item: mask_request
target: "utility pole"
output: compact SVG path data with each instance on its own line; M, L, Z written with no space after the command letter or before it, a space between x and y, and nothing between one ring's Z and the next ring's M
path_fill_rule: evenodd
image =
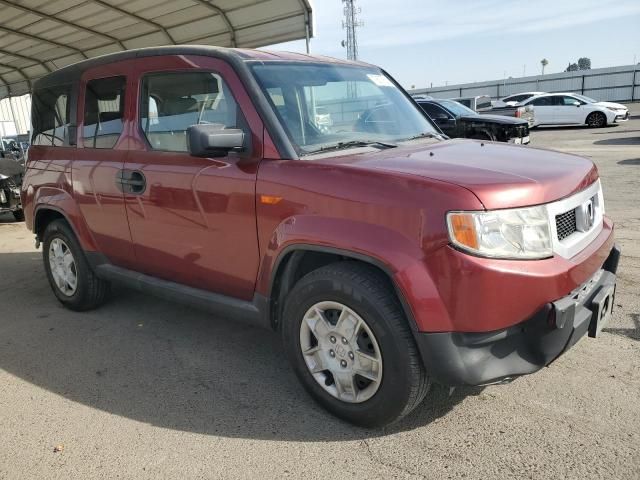
M358 20L358 16L361 12L360 8L355 6L356 0L342 0L343 6L344 19L341 26L346 30L346 40L342 40L342 46L347 49L347 58L354 61L358 60L358 47L356 29L363 26L365 24Z

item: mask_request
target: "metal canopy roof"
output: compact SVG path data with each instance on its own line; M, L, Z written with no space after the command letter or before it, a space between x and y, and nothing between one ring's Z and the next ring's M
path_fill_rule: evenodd
M312 34L312 0L0 0L0 97L21 95L30 92L33 80L49 72L84 59L119 51L142 47L179 44L197 44L248 48L300 39Z

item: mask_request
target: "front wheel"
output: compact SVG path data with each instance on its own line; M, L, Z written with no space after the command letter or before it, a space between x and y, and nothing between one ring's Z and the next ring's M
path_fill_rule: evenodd
M284 313L282 332L286 353L298 377L308 392L325 408L342 419L366 427L377 427L396 421L413 410L423 399L429 387L429 381L401 306L387 278L369 265L349 261L332 264L311 272L299 281L287 298Z
M606 126L607 122L606 116L601 112L593 112L589 114L586 120L586 124L590 127L594 128L598 128Z
M15 221L20 222L25 221L24 212L21 208L20 210L16 210L12 212L14 217Z

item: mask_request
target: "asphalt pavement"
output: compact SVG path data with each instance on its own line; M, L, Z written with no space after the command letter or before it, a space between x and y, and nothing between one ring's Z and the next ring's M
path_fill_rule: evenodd
M10 215L0 215L0 479L165 479L225 478L412 479L476 478L481 479L640 479L640 104L633 104L633 119L621 125L601 129L549 128L532 131L532 145L586 155L597 163L602 178L607 212L616 222L616 236L623 250L614 318L599 340L585 338L550 367L507 385L449 391L437 385L419 408L400 423L382 430L363 430L337 420L315 404L303 390L285 360L278 335L209 316L205 313L119 288L109 303L96 311L74 314L57 303L45 278L40 251L35 250L32 235Z

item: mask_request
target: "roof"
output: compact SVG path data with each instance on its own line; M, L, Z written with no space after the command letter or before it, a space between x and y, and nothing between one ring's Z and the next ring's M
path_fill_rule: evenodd
M21 95L30 91L34 80L67 65L110 53L153 46L187 44L196 44L251 48L313 36L312 0L0 0L0 97Z
M197 55L210 56L223 59L231 63L251 61L265 62L274 61L288 61L342 64L364 66L371 66L366 63L341 59L319 55L314 55L292 52L280 52L261 50L217 47L198 45L178 45L174 46L151 47L124 51L100 56L74 63L43 76L32 83L32 87L39 88L40 87L58 85L76 80L85 70L106 64L129 59L166 55Z

